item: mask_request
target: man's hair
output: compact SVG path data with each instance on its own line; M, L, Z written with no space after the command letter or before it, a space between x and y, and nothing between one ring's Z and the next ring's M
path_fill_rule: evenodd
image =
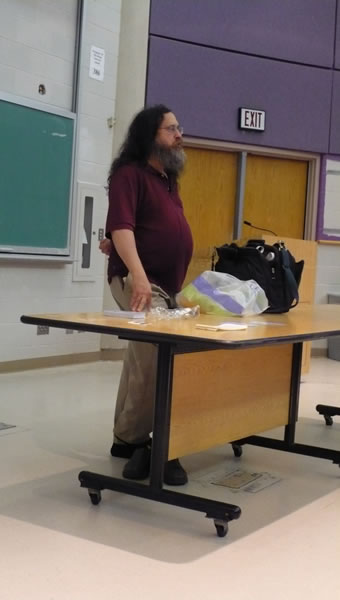
M111 166L108 177L108 186L113 175L120 166L132 163L137 163L141 165L145 165L151 155L154 141L158 130L163 120L165 114L173 111L161 103L141 110L134 118L130 125L125 139L119 151L118 155L114 160Z

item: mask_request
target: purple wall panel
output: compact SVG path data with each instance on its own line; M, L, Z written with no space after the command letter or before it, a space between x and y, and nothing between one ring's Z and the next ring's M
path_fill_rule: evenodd
M334 23L336 11L336 0L152 0L151 10L150 33L154 35L252 54L320 66L332 67L334 47Z
M150 104L163 102L172 108L184 127L187 135L212 139L317 152L328 152L332 71L237 54L174 41L151 37L150 46L146 103ZM238 107L256 108L266 111L266 132L251 132L238 129Z
M332 105L331 122L330 141L329 152L335 154L340 154L340 71L334 71L333 74L334 78L333 87L333 96Z
M338 1L337 19L336 32L336 39L335 58L335 67L336 69L340 69L340 1Z

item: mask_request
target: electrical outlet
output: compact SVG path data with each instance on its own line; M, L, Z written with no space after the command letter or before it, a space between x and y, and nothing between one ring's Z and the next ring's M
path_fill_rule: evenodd
M38 325L37 328L37 335L45 335L49 334L49 327L45 325Z
M66 329L65 332L67 334L73 334L74 332L74 330L70 329Z

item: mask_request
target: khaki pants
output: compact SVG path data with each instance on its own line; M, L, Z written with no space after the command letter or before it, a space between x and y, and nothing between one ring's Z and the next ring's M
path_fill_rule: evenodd
M153 410L156 379L157 353L157 346L149 343L131 341L128 345L125 356L117 397L114 421L114 435L121 440L130 443L140 443L145 441L152 430ZM132 292L130 276L123 278L117 276L112 279L110 286L112 296L122 310L131 310L130 301ZM166 292L156 285L152 284L152 298L151 307L175 308L176 304L174 297L170 297Z

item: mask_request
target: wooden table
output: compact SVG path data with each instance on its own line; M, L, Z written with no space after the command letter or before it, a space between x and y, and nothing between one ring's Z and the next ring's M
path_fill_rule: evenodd
M79 474L81 486L87 488L93 505L101 501L101 490L106 489L125 493L202 512L214 520L217 533L221 538L226 535L229 521L239 518L241 510L238 506L198 497L163 488L164 461L230 442L236 456L242 455L242 445L246 443L331 460L340 466L340 451L295 443L295 429L298 413L302 347L304 341L340 335L340 305L302 306L281 315L264 315L242 319L249 327L244 331L210 331L196 328L197 324L213 325L226 321L241 322L237 319L203 315L189 319L170 319L137 324L126 319L107 317L100 313L81 313L26 315L21 317L22 323L116 335L123 339L148 342L158 345L158 356L150 482L145 484L84 471ZM284 426L284 435L282 440L255 435L278 426Z

